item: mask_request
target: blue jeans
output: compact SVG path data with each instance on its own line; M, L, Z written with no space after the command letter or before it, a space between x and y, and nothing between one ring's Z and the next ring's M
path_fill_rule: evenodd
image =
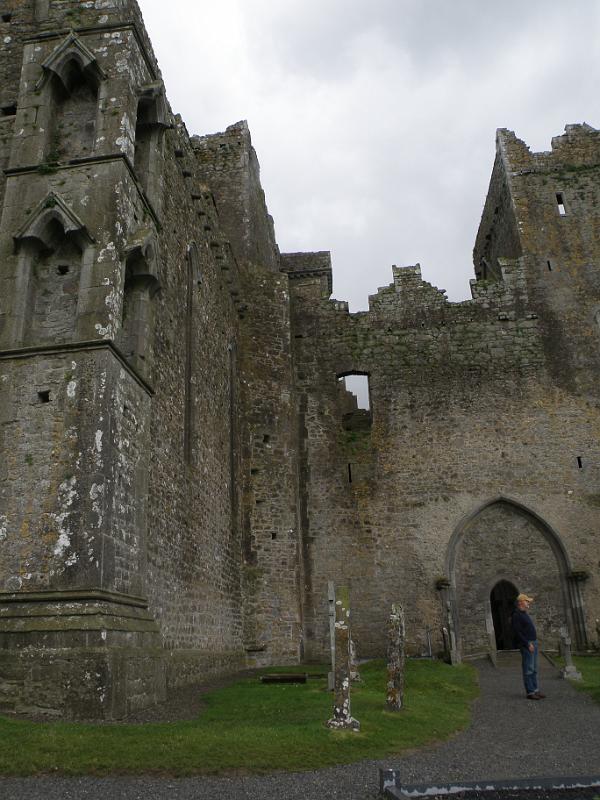
M533 643L534 648L532 653L525 647L520 647L522 662L522 671L525 690L528 695L538 691L538 645L536 640Z

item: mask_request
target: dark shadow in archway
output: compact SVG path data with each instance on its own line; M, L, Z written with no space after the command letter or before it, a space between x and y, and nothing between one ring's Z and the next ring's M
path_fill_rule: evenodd
M512 583L506 580L500 580L493 588L490 594L490 600L497 650L508 650L514 648L513 637L511 626L511 616L515 607L515 601L518 594L518 591Z

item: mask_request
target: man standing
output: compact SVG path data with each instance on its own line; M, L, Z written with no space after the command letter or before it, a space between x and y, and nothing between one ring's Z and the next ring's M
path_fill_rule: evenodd
M536 628L528 613L530 605L534 599L522 593L517 596L516 603L516 608L512 616L512 629L521 654L523 680L527 699L534 700L540 700L546 696L538 690L538 648Z

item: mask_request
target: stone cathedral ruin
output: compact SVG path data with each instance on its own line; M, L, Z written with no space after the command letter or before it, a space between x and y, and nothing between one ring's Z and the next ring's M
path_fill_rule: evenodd
M354 633L362 656L383 656L390 606L401 601L406 613L407 652L441 651L443 627L450 618L462 658L510 647L505 612L517 588L537 596L536 615L544 645L554 649L564 626L578 649L598 647L600 585L600 132L584 124L568 126L549 152L534 153L509 130L499 130L490 187L474 249L472 300L454 303L421 278L419 266L393 268L393 282L372 296L368 312L349 313L347 304L333 300L329 252L280 253L259 181L259 167L245 122L213 135L191 136L166 99L161 76L135 0L0 0L0 709L113 719L163 699L168 688L241 667L328 658L327 581L350 586ZM340 379L351 374L369 376L370 410L360 410Z

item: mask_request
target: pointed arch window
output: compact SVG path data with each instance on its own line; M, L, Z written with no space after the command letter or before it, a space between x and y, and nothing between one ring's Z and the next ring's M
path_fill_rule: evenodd
M43 75L36 88L46 93L46 101L43 107L45 119L40 120L47 133L44 148L44 162L53 163L89 156L94 150L97 123L99 86L105 77L94 55L75 34L70 34L50 55L42 64Z
M146 377L151 373L153 358L154 310L154 298L160 287L157 276L156 253L156 245L151 235L138 234L126 249L121 331L118 337L118 344L121 350L132 366Z
M14 237L18 258L17 284L15 294L13 338L16 345L34 345L48 341L65 342L73 340L77 334L81 290L88 280L90 253L93 242L84 225L59 197L50 193L34 212L31 219Z
M162 83L158 82L145 86L140 90L137 108L135 138L134 170L141 185L151 202L156 206L160 194L159 185L161 167L162 147L164 130L168 127L168 116Z

